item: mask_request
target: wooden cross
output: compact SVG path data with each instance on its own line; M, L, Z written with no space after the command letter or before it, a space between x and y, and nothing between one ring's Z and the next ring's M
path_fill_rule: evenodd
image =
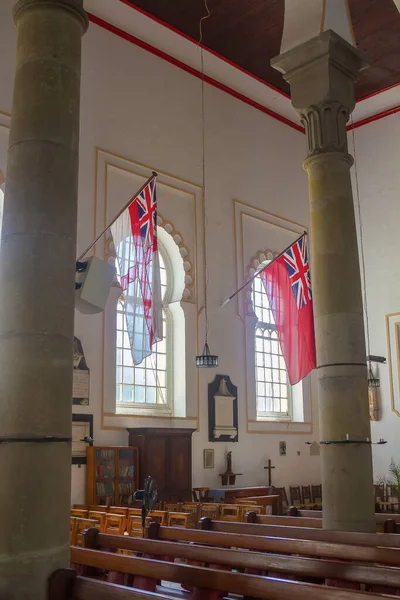
M272 485L271 480L271 470L275 468L275 466L272 466L271 461L272 460L268 459L268 465L263 468L267 470L268 470L268 485L270 486Z

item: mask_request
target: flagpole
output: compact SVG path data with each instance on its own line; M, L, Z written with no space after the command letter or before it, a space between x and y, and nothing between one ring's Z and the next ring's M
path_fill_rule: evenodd
M113 219L101 232L89 246L85 250L82 254L78 257L77 262L81 261L82 259L89 251L99 240L105 233L109 227L111 227L114 223L120 216L130 205L141 193L152 180L158 176L157 172L153 171L152 174L144 184L135 195L130 198L130 199L124 206L117 214Z
M259 271L257 272L248 280L237 290L222 303L221 308L225 306L238 294L254 280L258 276L264 271L268 268L276 261L286 252L290 249L292 245L299 241L303 236L308 235L305 230L302 234L275 257L264 267Z

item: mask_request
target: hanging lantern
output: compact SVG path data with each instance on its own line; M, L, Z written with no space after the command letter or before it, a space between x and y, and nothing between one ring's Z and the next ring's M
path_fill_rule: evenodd
M216 368L218 365L218 355L212 355L209 349L208 343L206 342L201 355L196 356L196 368Z
M371 364L370 362L368 372L368 397L369 403L370 421L379 421L379 407L377 394L377 390L380 386L380 382L379 378L374 377Z

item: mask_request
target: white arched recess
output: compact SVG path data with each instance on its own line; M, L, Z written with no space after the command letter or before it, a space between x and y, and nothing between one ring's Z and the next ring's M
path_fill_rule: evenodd
M163 220L159 217L157 231L159 244L168 274L168 285L164 306L168 327L168 340L169 352L168 367L170 374L168 389L171 399L168 407L159 407L153 408L148 405L131 411L117 407L115 394L116 380L116 326L117 304L122 291L118 283L112 286L105 313L105 372L104 401L106 410L104 417L110 419L120 427L137 427L139 418L141 426L172 426L176 420L189 419L187 408L186 353L186 338L192 339L190 333L195 315L194 305L182 300L189 295L188 282L192 283L192 274L188 274L186 251L178 243L178 236L169 223L164 226Z
M237 295L237 314L243 321L244 341L243 345L245 350L243 355L246 374L246 389L247 433L277 433L310 434L317 425L316 421L313 417L316 413L316 408L313 391L312 375L307 376L293 391L293 410L291 420L262 419L257 417L255 366L255 328L257 319L252 308L252 289L249 285L244 292ZM236 257L238 286L248 280L263 261L270 260L285 248L306 230L306 225L293 222L268 212L250 206L235 199L234 204L236 240Z
M256 397L255 360L255 330L258 320L253 309L252 294L252 285L249 285L246 293L245 316L245 324L247 356L246 366L247 372L248 414L248 425L250 431L267 431L272 432L284 429L288 432L306 433L311 431L312 423L312 416L310 386L310 375L290 389L290 418L280 419L276 417L262 418L257 415ZM277 252L266 250L253 257L247 270L247 278L253 277L258 269L277 256Z

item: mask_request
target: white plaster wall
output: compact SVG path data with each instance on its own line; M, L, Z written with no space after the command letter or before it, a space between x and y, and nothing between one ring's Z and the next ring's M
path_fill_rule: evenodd
M364 250L366 271L367 308L370 334L371 354L388 357L388 353L385 324L385 315L400 312L400 271L399 248L400 206L399 198L400 190L399 152L400 148L400 115L396 114L355 130L355 140ZM374 472L375 478L386 475L391 458L400 463L400 418L392 411L390 393L388 364L378 366L381 385L379 392L381 413L381 420L372 424L372 437L374 441L384 438L388 443L384 445L373 446ZM400 364L395 364L394 378L398 378ZM352 135L350 135L350 151L352 151ZM400 99L400 91L398 87L398 96Z
M193 435L193 484L214 486L220 483L218 475L224 467L224 457L227 450L232 450L234 470L243 474L237 483L245 485L266 483L267 478L263 467L269 457L276 467L272 481L278 485L319 483L319 457L310 457L306 441L318 440L316 400L313 393L314 431L310 434L279 433L247 434L245 390L244 324L233 303L222 310L219 305L237 286L236 241L234 223L234 200L307 226L308 222L308 204L307 181L301 165L306 149L303 135L214 88L205 86L206 131L207 235L209 294L209 340L212 351L219 355L220 363L217 373L227 373L238 387L239 407L239 444L209 443L207 421L207 384L214 379L216 372L204 370L199 374L199 431ZM78 231L78 247L82 250L93 237L95 184L96 177L95 148L97 147L201 185L201 84L199 80L154 56L91 24L83 42L81 129ZM76 316L76 334L81 338L91 373L90 407L74 407L75 412L94 414L94 436L96 445L123 445L128 443L127 431L103 429L101 409L102 387L102 316ZM0 111L11 112L15 35L11 19L12 0L3 0L0 5ZM84 502L85 467L72 469L72 502ZM212 447L216 450L215 469L203 469L203 449ZM5 160L6 135L0 135L0 160ZM287 457L280 457L278 446L280 440L287 441ZM162 216L174 222L173 210L166 207ZM200 317L199 349L203 346L202 321ZM261 251L271 246L267 238ZM197 394L197 388L192 386L189 394ZM198 309L202 302L202 294L198 294ZM244 256L245 265L252 258ZM187 340L192 349L194 340Z

